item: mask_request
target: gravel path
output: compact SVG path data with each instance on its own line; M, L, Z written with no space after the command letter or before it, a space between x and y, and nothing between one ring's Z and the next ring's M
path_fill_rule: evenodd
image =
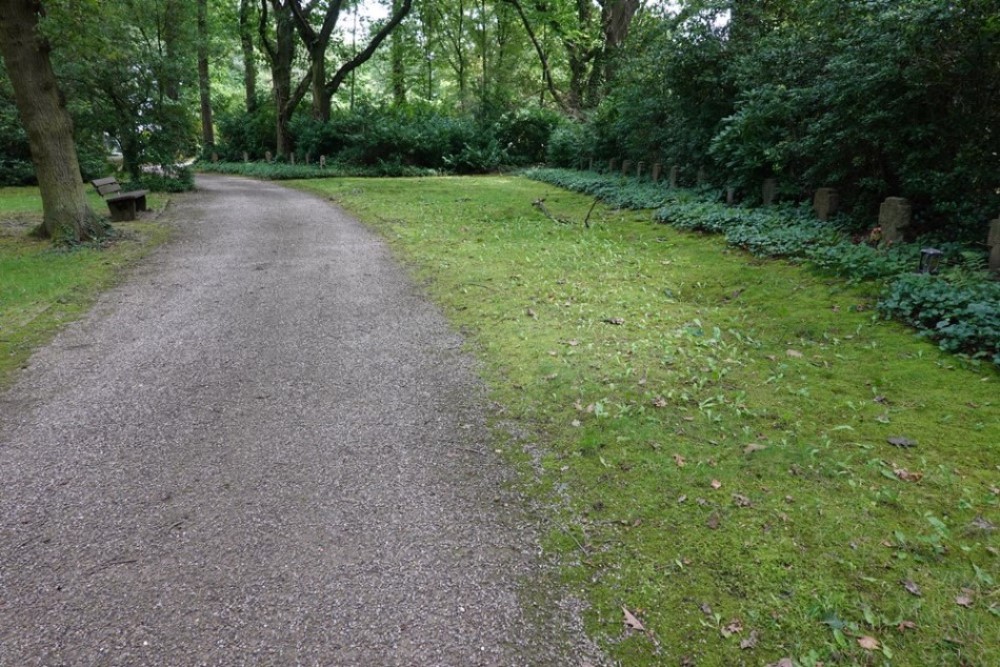
M274 185L233 178L200 177L198 194L181 198L168 215L177 229L176 239L139 267L125 285L106 294L91 313L35 355L19 383L0 399L0 663L7 665L579 665L597 661L576 626L570 604L550 599L533 606L518 598L538 565L532 532L505 481L509 474L493 454L484 422L484 395L459 338L405 277L381 242L342 211L314 197Z

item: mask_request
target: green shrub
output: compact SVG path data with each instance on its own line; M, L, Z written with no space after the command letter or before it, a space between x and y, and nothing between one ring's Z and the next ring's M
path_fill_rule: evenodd
M994 364L1000 365L1000 283L986 280L976 284L956 285L945 278L920 274L902 275L889 286L878 305L879 311L888 317L897 318L922 330L922 334L937 341L942 349L951 352L963 352L990 359Z
M137 179L136 187L156 192L182 192L194 190L194 175L190 168L178 168L169 173L144 173Z
M550 138L557 129L563 127L566 122L560 114L551 110L534 107L529 107L502 114L489 130L503 152L506 164L517 166L539 163L545 160Z
M433 171L401 165L399 162L388 161L379 163L371 167L363 167L333 163L329 163L323 169L316 164L309 165L299 164L294 165L281 162L252 162L248 163L238 162L199 162L196 169L201 172L231 174L266 180L284 180L360 176L421 176L434 175Z

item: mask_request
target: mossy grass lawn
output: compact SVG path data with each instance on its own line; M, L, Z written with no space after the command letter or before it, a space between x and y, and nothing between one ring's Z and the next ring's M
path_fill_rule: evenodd
M1000 600L997 532L1000 477L1000 377L994 368L947 356L903 327L874 316L871 294L783 262L755 260L715 239L651 223L650 214L594 209L589 230L583 227L591 199L516 177L421 179L303 181L296 186L329 196L382 232L457 326L468 333L501 408L497 423L516 421L529 435L509 448L532 480L531 491L554 508L546 545L560 560L566 583L589 599L588 628L623 665L766 665L791 657L797 664L1000 665ZM577 224L554 223L531 205L542 197L549 212ZM628 629L623 606L645 629Z
M29 234L41 221L41 200L36 187L14 188L0 188L0 389L7 387L35 348L49 340L60 326L80 316L92 303L98 293L113 283L124 267L132 263L153 246L166 238L166 228L151 222L117 223L118 239L100 246L88 245L72 248L61 248ZM106 204L94 193L88 195L93 210L106 214ZM167 199L158 195L149 195L149 204L152 209L162 208Z

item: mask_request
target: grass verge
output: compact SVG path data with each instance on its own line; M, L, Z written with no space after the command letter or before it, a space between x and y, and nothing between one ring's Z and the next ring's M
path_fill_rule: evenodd
M8 386L34 349L48 341L60 327L84 313L100 292L114 283L123 270L168 236L163 226L150 222L138 222L114 224L121 236L113 242L100 247L89 245L70 249L55 247L49 242L30 237L29 232L41 222L41 200L36 187L0 188L0 390ZM150 194L147 201L152 209L161 209L168 201L162 195ZM105 204L96 194L88 194L93 210L104 212Z
M766 665L788 657L798 665L1000 665L1000 598L996 523L1000 504L1000 376L991 365L959 361L872 312L874 293L784 262L753 258L717 239L653 224L648 214L594 209L591 228L553 222L531 206L540 197L554 216L582 222L592 199L521 178L463 178L305 181L295 185L338 201L384 234L456 325L470 336L505 420L514 420L529 434L514 454L534 467L534 492L556 509L545 544L560 560L566 583L590 600L586 627L623 665ZM645 629L629 629L623 606Z

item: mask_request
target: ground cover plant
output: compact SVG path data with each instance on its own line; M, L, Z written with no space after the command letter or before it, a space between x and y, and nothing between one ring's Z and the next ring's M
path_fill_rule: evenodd
M135 222L115 225L116 236L102 245L91 244L74 247L58 247L47 241L33 237L29 232L41 222L41 199L35 187L0 188L0 389L8 385L36 347L48 341L61 326L84 313L100 291L112 284L124 269L166 236L164 228L151 222ZM106 214L106 206L96 193L87 193L92 209ZM162 208L166 201L161 195L149 195L148 202L152 209Z
M372 167L364 167L335 164L331 163L321 167L314 162L310 164L291 164L284 162L199 162L197 168L200 172L237 175L268 180L289 180L315 178L325 178L349 176L412 176L429 175L429 170L402 166L396 163L388 163Z
M1000 497L1000 409L997 369L952 357L874 312L874 292L779 261L762 261L712 238L651 223L647 215L596 207L583 227L593 199L516 177L304 181L294 185L331 197L379 229L470 340L497 402L496 424L510 451L533 481L530 495L549 508L546 548L559 560L564 583L588 599L587 628L624 665L766 665L789 657L797 665L986 665L1000 662L997 513ZM531 204L540 198L557 223Z
M854 282L874 281L883 294L877 305L880 312L916 327L922 335L938 341L942 349L986 359L1000 366L1000 282L992 280L985 269L987 259L982 247L926 236L909 243L889 244L870 242L869 229L858 235L845 217L824 222L817 219L807 204L788 204L766 208L731 207L718 201L718 191L708 186L695 189L667 189L661 184L613 175L557 169L533 169L525 172L528 177L592 196L616 207L655 210L654 219L681 229L722 234L728 243L761 257L784 257L806 261L814 266ZM941 275L914 277L922 247L934 246L945 252Z

